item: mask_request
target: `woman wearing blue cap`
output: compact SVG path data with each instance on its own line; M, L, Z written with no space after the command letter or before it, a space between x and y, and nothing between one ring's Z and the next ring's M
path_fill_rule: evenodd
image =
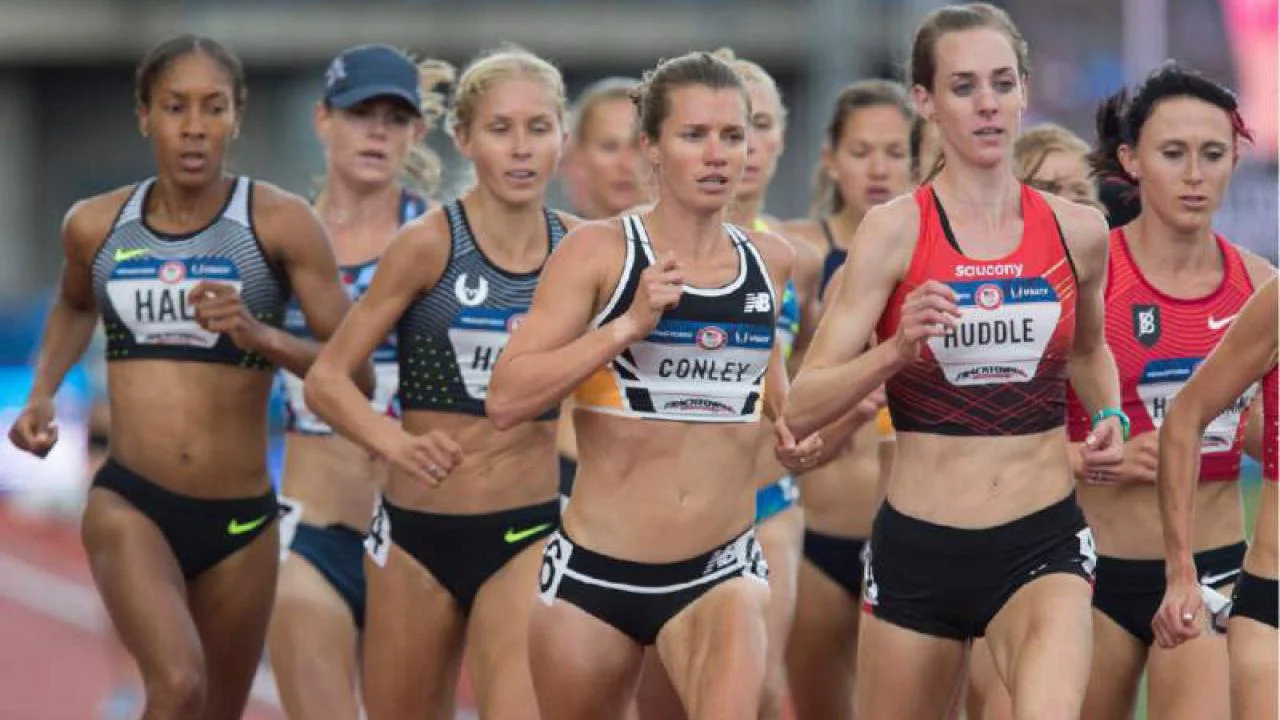
M279 329L290 293L296 294L315 338L326 339L349 307L323 226L305 201L267 184L227 174L227 151L237 132L247 96L240 62L214 39L187 35L160 44L145 57L137 71L136 96L140 131L150 140L157 168L156 177L81 201L70 210L61 233L65 261L56 302L48 320L32 392L9 437L19 447L43 458L58 439L52 400L67 371L88 344L100 313L105 323L112 430L108 460L97 474L87 499L81 532L93 575L119 637L137 661L146 691L147 720L231 720L242 715L261 655L274 596L278 569L277 502L267 470L267 404L276 365L301 375L315 358L316 346ZM372 370L357 364L363 388L372 389Z
M537 716L526 646L543 541L559 524L554 412L500 432L485 415L490 375L513 329L523 321L544 263L574 219L544 206L546 187L561 158L564 87L558 70L541 58L519 49L505 49L476 60L462 74L455 88L449 128L462 155L474 162L478 182L457 201L444 204L404 228L391 243L369 289L345 321L305 382L306 399L335 429L391 463L390 474L367 543L368 600L360 669L363 700L370 720L407 717L452 718L463 645L481 718L501 720ZM397 332L402 422L396 423L367 405L346 378L348 370L373 352L393 326Z
M275 676L285 708L292 717L358 718L357 651L364 622L365 590L363 540L376 496L385 479L386 466L350 441L336 434L306 406L301 377L282 372L288 430L281 502L289 509L282 524L282 544L289 549L282 567L268 642ZM323 97L315 111L316 132L325 151L326 173L315 205L329 233L343 283L354 302L366 292L386 246L402 225L420 216L440 181L440 160L422 141L444 108L444 99L430 90L453 77L452 67L432 60L418 66L401 51L382 45L363 45L344 50L328 66ZM399 382L395 338L388 334L372 354L378 380L371 406L379 413L391 412ZM308 332L295 305L286 310L285 328L303 337Z

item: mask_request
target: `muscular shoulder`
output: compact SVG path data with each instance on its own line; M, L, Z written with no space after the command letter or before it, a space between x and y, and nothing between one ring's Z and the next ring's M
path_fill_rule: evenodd
M1040 192L1057 218L1068 243L1083 244L1107 244L1110 232L1105 217L1097 208L1073 202L1053 194Z
M64 218L62 229L63 240L67 253L82 258L91 258L106 238L126 202L136 187L136 184L121 187L114 190L78 201L69 209Z
M324 232L320 218L312 205L299 195L284 190L268 182L254 180L250 205L253 224L259 236L265 243L275 240L285 240L301 232Z
M562 210L554 209L551 212L557 217L564 226L567 231L571 231L585 222L583 219L571 213Z
M913 194L906 194L869 209L855 233L850 247L856 255L876 259L876 264L892 270L893 274L900 276L905 275L914 251L921 224L919 209Z
M1240 255L1251 282L1254 288L1260 288L1276 275L1276 269L1268 260L1239 245L1235 246Z
M624 234L620 218L613 218L598 220L585 220L578 218L573 218L575 222L570 226L566 223L570 231L561 241L555 252L558 257L578 263L596 263L598 258L603 258L611 263L620 262L625 252Z
M1096 208L1076 203L1052 194L1041 193L1056 217L1062 230L1063 236L1082 280L1105 274L1110 231L1102 213Z
M426 267L438 266L442 269L449 259L452 241L451 228L447 214L442 207L436 207L402 226L388 248L396 250L396 258L401 261L412 263L424 263Z

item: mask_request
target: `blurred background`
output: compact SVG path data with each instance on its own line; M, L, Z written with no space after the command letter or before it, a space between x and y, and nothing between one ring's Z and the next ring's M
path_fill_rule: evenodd
M134 64L152 45L184 31L214 35L240 55L248 71L250 97L243 129L233 153L233 169L307 195L323 165L311 122L327 62L341 48L363 42L384 42L462 66L477 52L511 40L560 65L572 95L599 77L638 74L663 57L728 45L774 74L790 110L787 144L766 210L783 219L805 214L823 124L840 86L866 76L902 78L912 27L940 2L929 0L0 0L0 134L6 145L0 169L0 419L6 429L29 389L31 360L60 265L59 223L73 201L152 175L150 152L136 130L132 90ZM1222 233L1275 262L1277 251L1277 0L1004 0L1032 49L1032 101L1027 123L1053 119L1091 140L1093 107L1100 98L1145 75L1168 57L1177 58L1236 89L1257 139L1235 177L1217 223ZM89 357L71 375L60 398L61 443L48 460L36 461L0 444L0 718L95 718L115 679L99 638L106 632L79 548L74 526L88 476L88 422L101 377L100 358ZM459 177L457 156L443 133L430 138L449 164L445 178ZM263 679L253 717L275 717L269 680Z

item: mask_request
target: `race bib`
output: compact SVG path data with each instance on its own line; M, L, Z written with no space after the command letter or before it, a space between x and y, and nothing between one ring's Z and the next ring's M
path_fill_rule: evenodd
M238 294L242 286L237 268L231 260L224 258L195 258L163 260L145 255L123 259L116 265L107 283L107 294L118 316L138 345L171 345L210 348L217 344L220 333L206 331L197 323L188 293L200 281L213 281L232 286ZM118 256L138 251L117 251Z
M1166 413L1174 398L1202 362L1202 358L1154 359L1146 365L1136 390L1156 431L1160 430ZM1244 413L1258 390L1258 386L1255 382L1224 412L1209 422L1201 439L1201 454L1229 451L1234 445L1240 431Z
M449 330L449 338L455 355L461 381L469 397L475 400L484 400L487 396L487 390L493 369L511 334L525 315L525 310L472 307L461 307Z
M767 369L774 340L773 327L745 324L710 325L692 321L662 320L642 343L633 344L616 362L640 380L625 384L648 389L654 410L661 414L701 419L738 418L746 411L745 404L750 395L759 391L759 382Z
M1029 382L1033 379L1060 318L1061 308L1057 294L1047 280L1038 277L950 283L961 315L955 327L942 336L930 338L927 344L949 383L958 386L965 386Z

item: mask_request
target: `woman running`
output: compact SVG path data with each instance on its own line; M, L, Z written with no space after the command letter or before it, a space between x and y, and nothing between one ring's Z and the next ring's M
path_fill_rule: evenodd
M559 524L554 410L498 431L484 415L491 373L513 329L523 321L545 261L565 233L568 217L543 206L547 184L560 161L564 87L559 72L543 58L510 47L481 57L467 68L456 85L449 126L461 154L475 164L478 183L458 200L433 210L404 228L390 244L369 288L306 380L307 403L339 432L393 465L368 541L366 622L361 673L364 704L371 720L402 717L408 707L431 718L452 718L464 643L480 715L486 718L528 718L535 703L525 647L542 542ZM348 369L375 351L392 327L397 329L401 423L363 403L346 377Z
M796 612L787 654L788 680L793 703L799 718L851 718L862 573L862 549L878 504L877 494L883 454L891 461L892 446L875 424L859 428L851 442L840 445L832 462L803 474L801 500L804 510L803 562L799 569ZM847 86L839 96L825 132L822 160L816 175L815 220L792 221L783 226L784 232L826 252L824 285L831 298L837 290L832 277L845 261L847 239L851 238L868 210L907 191L910 185L908 145L913 114L903 86L884 80L863 80Z
M364 623L365 588L363 540L378 490L385 482L385 467L352 442L337 435L304 404L302 378L284 372L287 431L281 501L290 508L283 521L282 543L289 549L281 573L268 640L269 654L285 710L294 718L359 718L357 679L359 637ZM343 50L329 65L323 98L316 108L316 132L325 150L326 174L315 206L327 228L348 294L355 301L366 291L385 248L400 226L422 214L439 181L440 161L422 142L443 109L443 100L430 90L453 75L449 66L428 62L420 69L403 53L383 45L363 45ZM397 388L398 369L394 336L388 336L373 353L378 385L372 402L375 411L387 413ZM292 305L285 315L285 328L303 337L308 331Z
M1133 717L1141 675L1146 672L1149 714L1158 718L1225 718L1230 712L1227 642L1211 634L1173 649L1155 648L1151 624L1165 590L1164 551L1156 486L1159 429L1169 405L1196 368L1213 349L1256 289L1274 273L1268 262L1214 234L1211 221L1223 199L1238 158L1237 147L1250 137L1238 114L1236 99L1226 88L1172 63L1149 76L1129 98L1123 91L1104 102L1098 112L1098 149L1093 162L1098 173L1127 178L1136 187L1142 210L1133 222L1112 231L1109 269L1106 274L1107 342L1117 357L1124 409L1134 423L1122 465L1097 474L1076 467L1080 501L1095 533L1099 555L1094 596L1093 665L1083 716L1100 719ZM1195 491L1194 561L1202 584L1228 596L1238 578L1246 549L1239 479L1246 410L1254 392L1250 390L1210 423L1203 437ZM1082 442L1088 433L1088 415L1073 398L1068 410L1071 441Z
M784 656L795 606L795 587L803 534L803 516L797 503L799 493L795 478L774 457L775 433L770 425L762 425L755 475L757 481L756 534L769 565L770 600L767 618L768 650L761 718L780 718L787 688ZM747 163L725 218L738 227L768 232L776 220L766 219L763 213L767 191L784 148L786 110L774 80L758 64L737 57L730 48L721 48L712 55L733 67L743 80L751 103L750 127L747 136ZM816 324L818 286L822 267L820 257L806 244L792 244L796 252L793 279L787 282L779 309L776 339L781 345L784 362L790 367L802 355ZM661 708L655 707L651 678L661 681L663 672L656 654L649 652L640 696L642 717L671 718L679 710L669 682L659 682L666 690L667 703Z
M1280 432L1277 391L1277 282L1273 276L1245 305L1220 343L1172 401L1160 431L1157 481L1166 549L1167 589L1152 626L1161 648L1173 648L1199 637L1208 625L1220 632L1226 615L1232 718L1239 720L1277 717L1277 439ZM1239 398L1261 381L1264 424L1262 433L1263 479L1253 536L1234 590L1229 609L1205 605L1204 568L1197 560L1193 550L1200 542L1197 534L1197 468L1204 462L1203 443L1217 419L1239 406Z
M1124 445L1115 366L1103 334L1102 282L1107 252L1105 223L1097 212L1019 184L1012 172L1012 147L1026 102L1027 46L1005 12L984 3L940 8L927 16L915 35L911 68L917 106L939 129L943 163L935 182L870 211L856 232L842 292L832 299L792 394L786 420L801 435L828 422L884 384L899 444L885 499L874 522L866 574L854 710L860 718L941 717L951 703L969 639L986 636L1000 675L1012 688L1016 718L1078 718L1088 675L1093 538L1075 501L1063 426L1068 377L1094 415L1095 427L1084 457L1091 469L1119 464ZM874 334L880 343L864 351Z
M1020 182L1043 192L1061 196L1081 204L1101 209L1090 175L1089 157L1091 150L1087 143L1065 128L1049 123L1045 123L1027 130L1014 142L1013 172ZM984 640L976 638L971 647L965 702L969 717L996 720L1012 716L1011 702L1003 683L998 676L992 658Z
M540 415L573 391L581 466L563 528L547 543L540 582L541 603L534 611L530 647L541 710L546 718L620 717L636 687L645 646L655 645L689 717L757 717L765 672L767 588L765 560L754 534L755 496L752 478L760 412L778 419L788 380L774 339L777 310L794 251L774 234L739 229L722 221L746 165L750 103L745 84L730 65L706 53L693 53L660 63L637 92L643 153L654 170L659 199L649 213L585 225L570 235L549 264L533 307L498 365L487 410L497 426L506 428ZM798 444L787 435L778 444L785 465L799 469L822 448L816 436Z
M274 365L302 375L315 357L317 346L278 329L290 291L295 294L315 338L327 338L349 306L323 227L302 199L266 184L226 174L227 152L244 110L246 92L240 62L212 38L185 35L158 45L137 68L136 97L141 133L151 141L158 176L75 204L63 226L64 267L58 299L47 323L34 387L9 436L19 448L43 457L58 439L52 400L68 369L88 344L99 312L106 323L111 425L109 458L96 476L85 507L82 532L93 575L117 631L139 666L146 692L145 718L240 718L261 654L275 590L278 562L277 505L267 468L267 407ZM362 388L373 389L370 368L356 364Z

